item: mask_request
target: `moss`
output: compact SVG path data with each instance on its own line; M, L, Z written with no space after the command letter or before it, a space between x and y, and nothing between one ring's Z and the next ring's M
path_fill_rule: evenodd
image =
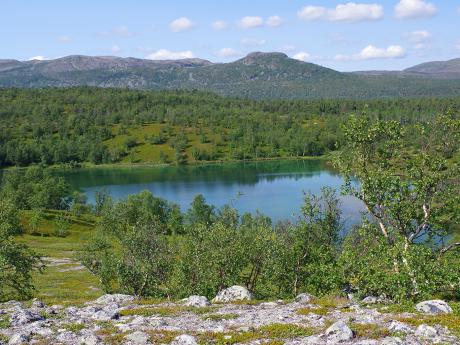
M348 299L342 296L334 295L327 295L322 297L313 299L312 304L315 304L321 307L328 308L334 308L343 307L349 304L349 303Z
M297 310L297 314L302 315L307 315L311 313L324 316L325 315L329 312L329 308L323 307L305 307L307 308L302 308Z
M10 324L10 318L7 316L0 316L0 329L4 329L9 328Z
M72 323L68 324L62 325L64 326L62 327L69 331L76 333L77 333L83 329L87 328L86 327L84 324L80 323Z
M314 334L314 329L297 325L289 324L272 324L264 326L260 328L245 332L239 332L217 333L209 332L197 335L200 344L205 344L228 345L240 343L245 343L257 340L266 340L265 344L271 344L275 345L282 344L282 340L308 336Z
M174 339L175 338L181 334L183 333L175 331L159 330L150 330L152 331L147 331L145 332L149 335L151 343L154 344L167 344L171 343Z
M392 335L392 332L386 327L375 324L367 324L353 323L349 326L354 332L358 338L373 339L379 339L387 337Z
M405 317L400 317L394 318L401 322L406 323L413 326L418 326L424 324L431 326L439 325L448 328L451 332L457 336L460 336L460 315L455 313L451 314L426 315L417 314L413 316Z

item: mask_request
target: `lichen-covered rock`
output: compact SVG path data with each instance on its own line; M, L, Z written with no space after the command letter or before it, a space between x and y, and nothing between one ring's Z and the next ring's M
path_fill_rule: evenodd
M344 321L338 321L332 325L326 330L325 334L328 342L334 344L344 342L353 339L353 332Z
M193 295L187 298L188 299L183 300L183 302L185 306L196 307L206 307L210 305L212 305L211 304L207 298L208 297L202 296Z
M128 303L134 301L135 297L130 295L118 294L107 294L100 297L91 303L102 304L110 304L115 303L120 305L121 304Z
M19 333L15 334L9 339L8 345L19 345L30 342L29 341L29 336L25 334Z
M311 302L314 297L312 295L305 293L301 293L295 297L295 301L299 303L304 303L306 304Z
M173 345L198 345L197 341L196 340L193 336L187 335L181 335L177 337L176 337L172 343L170 344Z
M224 303L238 301L248 300L252 300L253 298L252 294L249 291L249 290L244 287L236 285L220 291L217 295L212 301L214 303Z
M125 338L129 343L131 345L145 345L150 343L149 341L149 337L146 333L139 331L135 331L137 332L134 332L125 336Z
M20 325L24 325L32 322L44 320L43 316L37 313L33 312L29 310L23 310L21 309L11 315L11 325L16 326Z
M378 302L378 298L374 296L368 296L366 297L360 302L366 305L375 304Z
M420 337L425 338L433 338L437 336L438 335L438 331L433 327L423 324L416 329L415 334Z
M397 332L408 333L412 332L412 329L407 325L399 321L391 321L389 325L388 324L388 329L393 332Z
M440 314L444 313L447 314L452 313L452 309L445 301L441 300L427 300L429 301L424 301L417 304L416 308L418 311L430 314Z

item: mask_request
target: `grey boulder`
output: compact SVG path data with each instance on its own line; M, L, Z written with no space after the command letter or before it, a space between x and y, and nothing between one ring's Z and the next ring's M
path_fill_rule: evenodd
M249 291L249 290L244 287L236 285L220 291L217 295L212 301L212 302L217 303L225 303L237 301L252 300L253 298L252 294Z
M332 325L326 330L325 334L327 338L328 343L330 343L334 344L348 341L352 339L354 335L353 336L353 332L344 321L338 321Z
M424 301L419 303L416 305L416 309L421 312L431 314L447 314L452 313L452 309L445 301L441 300L427 300L429 301Z
M181 335L177 337L176 337L172 343L170 344L173 345L198 345L197 341L196 340L193 336L187 335Z
M208 297L202 296L193 295L187 298L188 299L183 300L185 306L196 307L206 307L211 305L211 304L207 298Z

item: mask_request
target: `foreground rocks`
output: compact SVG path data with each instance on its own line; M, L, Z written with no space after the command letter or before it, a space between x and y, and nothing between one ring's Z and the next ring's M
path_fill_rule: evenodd
M444 301L426 301L417 305L421 313L386 313L375 304L340 301L334 307L321 305L320 301L309 295L299 295L293 302L281 301L257 303L248 301L253 297L242 287L233 287L220 293L211 303L204 296L192 296L176 303L169 302L147 305L138 303L134 297L125 295L105 295L85 305L77 307L47 306L39 301L23 303L13 301L0 304L0 344L84 344L88 345L113 344L145 345L150 344L194 345L199 344L262 344L276 341L276 344L299 345L357 344L364 345L389 345L460 344L460 339L454 336L447 328L432 322L439 312L445 313L453 310ZM423 320L432 321L426 325Z

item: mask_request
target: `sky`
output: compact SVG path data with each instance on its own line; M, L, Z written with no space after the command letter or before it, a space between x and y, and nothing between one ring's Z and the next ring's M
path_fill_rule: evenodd
M460 0L382 0L368 1L296 0L132 0L128 1L112 0L0 0L0 59L53 59L73 54L130 57L153 59L201 58L216 62L234 61L254 51L273 52L283 52L294 58L343 71L364 70L400 70L426 61L445 60L460 57Z

